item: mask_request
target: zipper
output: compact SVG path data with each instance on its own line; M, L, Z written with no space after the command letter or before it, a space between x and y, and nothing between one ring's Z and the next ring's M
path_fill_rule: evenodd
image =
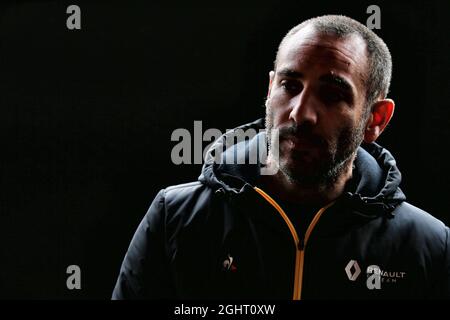
M254 190L258 193L275 208L280 215L283 219L289 229L295 244L296 252L295 262L293 300L301 300L302 288L303 277L304 261L304 255L307 242L313 230L320 218L323 213L327 209L335 203L335 201L333 201L328 204L320 209L314 216L306 231L304 238L300 239L292 223L287 215L278 203L264 191L258 187L254 187Z

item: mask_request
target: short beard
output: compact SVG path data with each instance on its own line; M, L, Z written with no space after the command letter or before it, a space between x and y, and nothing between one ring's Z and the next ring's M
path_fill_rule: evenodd
M315 173L301 174L292 170L286 165L282 164L281 159L281 153L279 154L280 162L276 163L279 169L289 181L290 183L309 188L322 189L330 187L334 185L342 175L346 172L356 156L357 149L363 140L364 135L366 114L361 117L357 128L344 128L340 133L336 143L328 146L330 159L317 169ZM270 159L272 159L272 148L275 144L272 137L273 123L273 112L270 104L270 100L266 100L266 117L265 121L267 133L268 154ZM303 124L298 126L292 126L286 129L286 131L300 134L304 131L306 136L312 131ZM280 131L280 140L283 134L283 130Z

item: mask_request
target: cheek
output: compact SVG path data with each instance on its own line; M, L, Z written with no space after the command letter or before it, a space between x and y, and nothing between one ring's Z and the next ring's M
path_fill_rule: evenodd
M349 114L343 114L329 113L325 114L321 117L320 126L324 135L324 138L331 142L336 142L343 131L346 131L352 128L356 128L358 126L358 122L353 119Z
M290 112L289 109L289 100L283 99L275 95L271 97L267 111L271 113L274 125L277 126L278 124L282 124L288 121Z

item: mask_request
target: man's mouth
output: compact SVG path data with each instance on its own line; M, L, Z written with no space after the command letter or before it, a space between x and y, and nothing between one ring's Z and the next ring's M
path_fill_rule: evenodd
M294 136L290 136L285 138L286 141L289 147L290 148L295 150L304 151L315 149L319 148L320 146L318 143L309 139L301 138Z

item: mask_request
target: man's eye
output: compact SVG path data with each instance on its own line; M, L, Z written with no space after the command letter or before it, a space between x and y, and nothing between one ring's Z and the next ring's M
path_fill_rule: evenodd
M286 91L290 93L295 93L300 91L301 90L301 86L298 82L294 81L284 80L281 83L281 87Z
M342 91L336 90L321 90L320 96L325 103L337 103L342 101L346 101L346 95L341 92Z

